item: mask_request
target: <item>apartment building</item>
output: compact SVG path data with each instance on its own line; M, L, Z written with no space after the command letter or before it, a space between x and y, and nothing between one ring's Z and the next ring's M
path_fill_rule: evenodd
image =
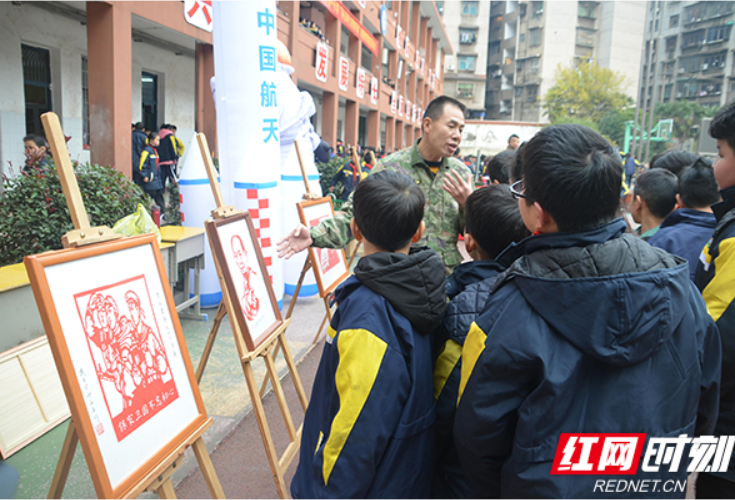
M490 1L469 1L453 2L442 2L442 14L447 35L456 51L454 55L448 55L445 59L445 93L456 98L467 106L466 118L471 119L483 119L485 115L485 93L490 10Z
M636 97L646 18L646 3L633 1L600 2L588 1L491 1L485 105L486 119L537 122L547 122L542 106L542 96L555 84L555 74L558 66L569 66L579 61L594 60L600 65L626 75L627 91L632 98Z
M732 33L732 27L735 21L735 1L715 2L670 2L652 1L647 3L645 39L646 43L645 56L642 62L639 104L650 105L650 99L660 102L691 101L710 106L723 106L735 96L735 72L733 68L733 58L727 54L735 50L735 38ZM648 71L649 61L653 71ZM651 44L654 50L649 53Z

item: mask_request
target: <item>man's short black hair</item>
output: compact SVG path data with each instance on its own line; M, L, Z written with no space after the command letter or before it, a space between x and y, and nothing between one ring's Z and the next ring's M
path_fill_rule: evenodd
M405 247L410 243L424 216L425 195L411 177L395 171L382 171L368 176L357 184L354 192L353 211L356 224L366 240L380 248L392 252Z
M695 209L708 207L720 201L719 188L711 164L705 159L700 159L690 167L686 168L680 177L679 184L679 192L682 202L686 207Z
M444 95L437 97L430 102L427 107L424 114L424 118L428 117L435 121L441 118L444 113L444 109L447 104L457 107L462 111L463 115L466 111L466 106L459 101L451 97Z
M731 148L735 151L735 101L726 106L721 108L716 114L710 123L709 132L710 136L715 139L726 140Z
M678 192L678 177L668 169L658 168L656 169L650 169L640 174L636 179L634 190L634 196L640 196L646 204L650 212L657 218L662 219L669 215L676 205L676 195Z
M144 125L142 122L138 122L134 124L135 131L136 130L142 131L144 129Z
M508 185L502 184L500 185L490 185L476 190L468 197L465 207L465 224L466 232L472 235L480 247L492 260L513 242L517 242L530 235L523 221L517 202L513 196Z
M699 158L699 156L693 153L682 150L675 150L671 151L667 151L658 154L653 157L650 163L650 169L661 168L669 170L678 177L680 177L685 169L695 163Z
M511 170L514 166L516 161L516 154L515 150L505 150L495 155L488 163L486 171L491 181L497 181L502 184L509 184L511 172Z
M592 129L576 124L552 125L541 130L523 146L517 160L521 163L521 170L528 199L521 202L536 201L551 215L561 232L587 230L604 225L615 217L619 208L623 169L620 159L608 141Z
M43 147L47 144L46 143L45 139L41 136L36 134L29 134L23 138L23 142L30 141L34 142L38 148Z
M511 167L509 175L509 181L511 184L522 179L522 174L521 170L522 168L522 163L520 157L521 152L526 144L526 142L522 142L519 146L515 151L515 160Z
M515 138L520 139L518 135L514 134L513 134L509 136L508 140L508 144L510 144L511 139Z

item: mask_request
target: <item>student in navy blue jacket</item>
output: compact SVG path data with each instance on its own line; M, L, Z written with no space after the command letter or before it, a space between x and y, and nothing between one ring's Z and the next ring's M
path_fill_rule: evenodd
M651 245L665 250L688 260L690 280L694 281L695 275L700 254L714 232L716 225L716 218L710 206L720 201L719 191L712 167L703 160L698 160L694 165L685 169L680 176L677 198L679 208L667 216L660 225L660 230L648 240Z
M445 310L444 267L439 254L428 248L411 248L411 243L419 241L424 229L423 216L425 197L414 181L403 173L384 171L368 177L358 185L354 194L354 217L351 223L352 235L364 244L364 254L355 268L355 275L347 279L335 292L338 308L331 322L304 423L299 464L291 485L291 493L296 498L428 498L431 482L434 439L434 411L430 336L440 323Z
M444 317L442 330L438 338L440 349L434 368L434 393L436 400L437 421L436 430L436 460L431 493L432 498L466 498L474 495L464 479L464 472L457 456L452 435L460 378L461 365L460 354L471 324L483 308L495 279L505 268L494 260L506 247L530 235L524 224L518 206L507 184L494 184L476 190L468 197L465 207L465 249L474 260L458 265L446 281L447 296L450 300Z
M148 138L148 143L144 148L141 154L139 166L139 174L144 191L148 194L161 209L161 211L165 210L165 203L163 195L164 187L163 178L161 175L160 168L158 164L158 154L156 149L160 141L158 134L155 132L150 132Z
M479 496L489 498L569 498L610 496L594 487L597 481L611 477L601 473L588 475L550 474L562 433L645 433L649 438L712 433L718 411L722 348L718 331L690 278L685 260L650 246L626 231L626 222L617 218L622 167L610 144L599 134L581 125L555 125L539 131L520 151L522 179L513 186L524 222L535 235L504 251L497 260L508 269L497 278L486 306L472 325L464 345L458 407L453 428L457 449L468 483ZM682 464L676 473L663 466L658 472L643 472L639 466L627 479L686 481L688 469ZM685 491L667 491L651 489L645 496L684 498ZM625 496L643 496L627 489Z

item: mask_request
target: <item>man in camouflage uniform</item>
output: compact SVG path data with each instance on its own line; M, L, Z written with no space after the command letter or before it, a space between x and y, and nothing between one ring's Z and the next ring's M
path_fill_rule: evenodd
M464 124L464 105L446 95L435 99L427 106L422 125L423 136L412 146L397 152L377 162L370 174L384 170L393 170L406 174L414 179L426 196L426 203L424 219L426 230L418 245L429 247L440 253L448 273L463 260L457 246L458 235L464 231L464 204L472 189L472 173L460 160L451 157L461 141ZM339 212L310 229L301 225L278 243L279 257L288 257L311 246L322 248L344 248L352 238L348 223L353 218L351 196Z

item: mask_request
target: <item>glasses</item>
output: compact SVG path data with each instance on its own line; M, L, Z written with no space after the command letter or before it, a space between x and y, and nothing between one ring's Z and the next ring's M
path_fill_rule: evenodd
M516 199L524 198L530 200L528 196L524 194L525 188L523 180L519 180L510 186L510 190L512 195Z

